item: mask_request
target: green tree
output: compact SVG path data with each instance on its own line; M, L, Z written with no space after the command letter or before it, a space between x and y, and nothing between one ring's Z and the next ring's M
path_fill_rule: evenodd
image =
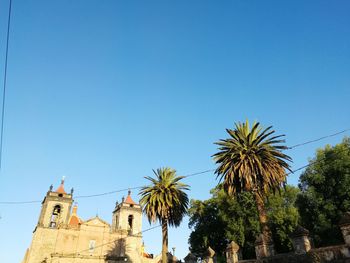
M175 170L167 167L164 168L161 168L156 171L153 170L156 178L148 177L144 177L151 182L151 184L142 188L140 191L141 198L140 202L143 207L143 211L147 217L150 223L160 222L162 226L162 263L167 263L168 241L168 226L179 226L183 217L187 212L188 204L189 202L188 197L185 191L189 190L189 186L180 182L185 177L181 176L177 176Z
M270 193L267 199L266 205L270 228L271 228L273 235L274 242L277 252L281 253L288 252L293 250L292 243L290 237L291 234L299 223L300 217L295 203L300 190L296 187L288 185L285 188L277 193Z
M316 246L332 245L343 242L338 225L339 220L345 212L350 211L350 138L344 138L342 143L338 144L333 147L329 145L322 149L317 150L316 155L313 159L309 161L309 165L300 177L299 189L301 189L301 193L298 197L297 204L301 217L301 224L308 229L313 237Z
M190 252L198 257L202 257L209 246L214 249L219 257L223 252L227 244L227 239L225 233L226 224L221 218L218 213L218 204L214 198L207 200L203 201L197 200L191 200L191 205L189 211L190 219L189 223L189 227L193 230L190 235L188 240L190 247Z
M285 182L286 178L286 174L285 169L290 170L290 166L287 162L292 160L289 156L281 152L287 148L284 144L285 141L280 138L285 135L274 135L275 131L270 127L263 129L259 123L254 123L251 129L247 120L245 123L235 123L235 130L227 129L226 130L230 137L216 142L219 147L219 151L213 157L218 166L215 172L223 183L224 190L230 195L248 191L254 192L254 197L258 211L261 228L263 235L266 240L271 240L271 232L267 223L267 217L264 205L264 200L266 196L271 190L274 191L280 188Z
M260 229L257 212L254 199L251 193L241 193L236 199L230 198L220 187L212 190L212 198L204 201L195 200L191 200L191 206L189 210L190 219L189 226L192 230L189 240L190 248L191 252L201 257L209 246L215 250L219 259L224 259L224 253L228 243L233 240L243 248L243 253L246 258L254 257L254 240Z
M191 200L191 205L189 211L190 218L189 222L189 226L192 230L189 240L190 248L191 252L199 256L203 255L208 246L212 247L216 252L218 256L223 258L225 250L229 242L233 240L241 247L244 258L253 258L255 255L255 249L254 244L256 235L260 232L259 218L253 193L245 192L237 195L237 198L230 198L219 186L211 191L212 197L208 200L203 201L195 200ZM297 187L287 186L277 194L271 193L266 204L266 209L269 216L269 224L273 230L273 237L277 244L276 248L277 252L286 252L292 249L289 236L296 226L298 221L298 212L295 206L295 202L298 191Z

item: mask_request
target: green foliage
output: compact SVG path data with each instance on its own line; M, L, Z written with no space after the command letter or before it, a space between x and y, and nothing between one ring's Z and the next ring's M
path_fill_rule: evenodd
M189 211L190 219L189 223L189 227L194 229L189 238L190 249L192 253L199 257L203 256L206 250L209 246L213 248L216 253L220 255L225 249L227 243L227 239L225 237L225 223L218 214L218 205L217 201L213 199L210 199L205 201L191 200L191 203Z
M299 214L295 204L299 192L298 188L287 185L284 190L279 193L269 195L266 206L271 229L272 231L275 247L278 252L281 253L292 251L292 243L290 239L290 235L298 224L299 218Z
M255 251L254 244L256 237L260 232L260 227L258 214L253 193L245 192L238 195L234 198L227 195L219 186L212 191L213 196L209 200L203 201L195 200L191 200L191 206L189 210L190 219L189 224L193 231L190 236L189 241L191 252L199 256L203 255L208 246L212 247L218 255L223 255L228 244L232 239L241 247L244 258L251 258L255 257ZM294 204L298 190L298 188L287 186L285 190L281 190L281 194L270 194L266 206L270 221L270 226L273 230L274 234L274 239L281 244L275 248L280 252L291 251L291 243L288 236L293 230L297 224L298 220L298 214Z
M189 186L180 182L185 177L181 176L177 176L175 170L167 167L161 168L156 171L153 170L156 178L148 177L144 177L152 183L148 186L142 187L139 194L141 197L140 203L143 207L143 211L146 215L150 223L158 221L162 224L162 263L167 263L168 241L168 225L178 227L187 211L189 200L185 191L189 190Z
M220 179L223 180L223 187L228 194L235 194L247 191L255 190L262 196L266 195L272 190L277 190L285 182L286 176L285 169L290 170L290 165L286 162L291 161L291 157L281 152L287 148L284 144L285 141L280 138L285 135L274 135L275 131L270 127L263 129L259 123L254 123L251 128L247 120L245 123L235 123L235 129L225 129L230 137L226 139L222 139L217 142L219 152L213 155L213 157L218 166L215 172Z
M302 192L298 197L297 204L301 217L301 224L309 230L313 237L316 246L321 246L341 243L342 239L338 224L341 217L346 211L350 211L350 138L344 138L342 142L333 147L328 145L323 149L317 150L315 158L309 161L310 164L300 177L300 182L299 187Z
M150 223L158 221L162 223L165 218L169 225L175 226L179 226L182 220L183 216L187 213L187 209L189 201L185 190L189 190L189 186L180 182L180 180L184 178L183 176L177 176L175 170L167 167L161 168L156 171L153 170L156 178L148 177L144 177L151 182L151 185L143 187L140 191L141 198L140 203Z

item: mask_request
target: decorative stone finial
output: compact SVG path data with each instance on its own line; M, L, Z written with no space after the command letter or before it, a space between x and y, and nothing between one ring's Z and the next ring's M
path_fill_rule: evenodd
M53 189L53 184L51 184L49 188L50 193Z
M215 254L215 251L209 246L207 250L207 255L212 258Z
M122 198L122 203L124 203L125 199L124 195Z
M340 220L339 222L339 226L350 225L350 212L346 212Z
M342 233L345 244L348 244L346 245L350 246L350 212L346 212L342 218L341 219L339 223L340 228Z
M197 262L197 258L194 254L190 253L184 258L185 263L193 263Z
M71 188L70 193L72 196L74 192L74 188Z
M308 236L309 235L309 231L301 226L299 224L292 233L291 236L294 237Z
M131 190L129 188L128 193L129 197L131 194Z
M229 249L238 251L239 249L239 245L233 241L231 241L228 246Z
M306 253L311 249L311 245L310 241L308 237L309 235L309 231L301 226L299 224L292 233L291 236L294 249L295 253L298 254L304 254Z
M207 263L214 263L214 259L213 258L215 254L215 251L209 246L205 254L205 257L204 262Z
M226 262L229 263L238 263L238 256L237 251L238 253L239 248L238 244L237 244L233 241L230 242L226 249Z
M269 237L264 236L264 234L260 234L257 238L255 242L255 250L257 259L261 259L261 258L273 256L275 253L274 249L274 245L272 241Z

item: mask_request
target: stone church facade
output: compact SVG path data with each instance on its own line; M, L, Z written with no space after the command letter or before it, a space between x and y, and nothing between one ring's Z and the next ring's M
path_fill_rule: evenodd
M121 203L117 203L113 212L113 217L111 225L97 216L88 220L84 221L77 215L77 206L73 204L73 189L68 194L64 188L64 180L62 180L60 185L54 192L52 185L42 202L42 207L38 222L33 233L32 241L30 246L27 250L22 263L109 263L124 262L147 263L154 263L159 261L158 257L154 259L149 255L144 252L144 247L142 241L142 211L141 206L132 200L130 191L125 199L123 198Z

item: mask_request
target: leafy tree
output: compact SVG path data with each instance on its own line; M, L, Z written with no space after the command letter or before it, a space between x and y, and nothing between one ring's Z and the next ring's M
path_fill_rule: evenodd
M291 234L298 224L300 219L298 211L295 204L297 197L300 192L298 188L291 186L287 185L284 189L275 194L271 193L268 197L266 205L269 220L269 224L272 230L273 237L276 250L280 253L288 252L293 250L292 243L290 237Z
M213 197L208 200L203 201L195 200L191 200L191 206L189 210L190 219L189 226L193 230L189 237L190 251L198 256L202 256L209 246L215 250L217 256L223 258L228 243L233 240L243 248L245 257L254 257L254 240L260 229L257 212L253 196L249 193L241 193L237 199L228 198L227 194L221 189L216 188L212 190Z
M309 165L300 177L299 187L302 193L298 196L297 203L301 217L301 224L309 230L313 237L316 246L321 246L341 243L342 239L338 224L341 217L346 211L350 211L350 138L344 138L342 142L333 147L329 145L322 149L317 150L316 155L313 159L309 161Z
M286 142L280 138L284 135L274 135L275 131L270 127L263 129L259 123L254 123L251 129L248 120L244 123L235 124L235 129L225 129L230 137L216 142L219 147L219 152L213 155L215 162L219 165L215 172L223 183L224 190L229 194L235 194L247 191L254 192L254 196L259 215L259 219L263 235L266 240L271 240L271 233L267 223L267 217L264 205L264 199L269 192L279 189L286 179L286 174L285 169L291 170L287 161L292 161L289 156L281 152L288 148L282 144Z
M222 254L227 244L227 239L225 235L225 230L226 224L220 217L218 213L218 204L215 199L210 199L205 201L195 200L191 200L191 205L189 211L190 218L189 225L193 230L189 237L190 251L198 257L202 257L209 246L213 248L217 255Z
M183 217L187 212L189 200L185 190L189 190L189 186L180 182L185 177L176 175L176 171L170 168L166 167L165 168L161 168L156 171L153 170L156 178L148 177L144 177L151 182L151 184L142 188L140 191L141 198L140 202L143 207L143 210L147 217L150 223L158 221L162 224L162 263L167 263L168 241L168 225L176 227L180 225Z
M190 248L191 252L199 256L203 255L208 246L212 247L216 252L218 256L224 257L225 250L229 242L233 239L242 249L243 258L253 258L255 255L255 249L254 244L256 235L260 232L259 218L253 193L245 192L237 195L237 198L230 198L219 186L211 191L213 197L206 201L191 200L191 206L189 212L190 217L189 226L192 230L189 240ZM298 191L296 187L288 186L276 194L271 193L266 204L267 212L269 216L269 225L274 231L273 237L278 244L275 249L279 252L284 252L292 250L289 235L298 223L298 212L294 205Z

